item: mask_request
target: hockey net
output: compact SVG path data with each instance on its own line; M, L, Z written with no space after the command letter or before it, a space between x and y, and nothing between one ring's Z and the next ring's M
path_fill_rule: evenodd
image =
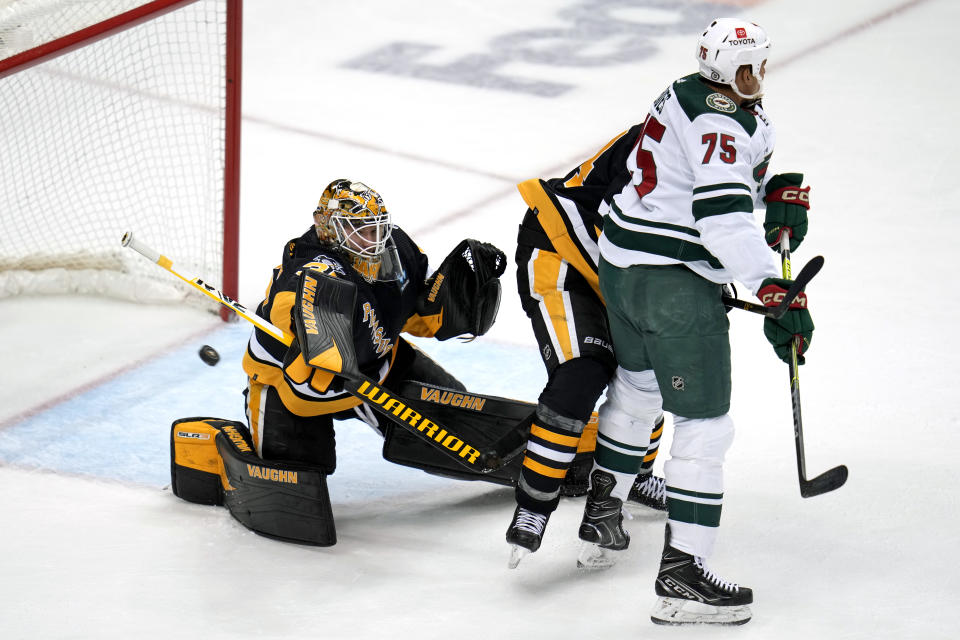
M105 295L147 302L186 300L217 306L155 265L121 246L120 239L126 230L173 260L180 270L219 284L226 295L236 296L238 188L240 0L0 0L0 297L25 294L73 293Z

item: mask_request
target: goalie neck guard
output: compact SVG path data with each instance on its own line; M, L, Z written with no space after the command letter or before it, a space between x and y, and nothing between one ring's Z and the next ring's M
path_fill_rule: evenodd
M399 280L403 278L394 246L390 240L392 231L391 217L379 193L363 183L346 179L336 179L326 187L314 212L315 227L320 241L337 248L349 256L353 267L367 282Z

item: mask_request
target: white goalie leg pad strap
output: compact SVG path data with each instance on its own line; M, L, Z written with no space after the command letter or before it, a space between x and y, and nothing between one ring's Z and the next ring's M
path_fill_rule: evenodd
M722 506L723 486L723 462L734 436L734 424L728 414L719 417L700 419L674 417L675 428L670 452L671 457L665 464L665 471L668 501L677 501L697 512L699 518L709 521L711 514L716 514L716 523L690 522L669 518L671 546L692 555L709 558L712 553L718 529L719 511ZM685 509L671 507L671 513L675 515Z
M599 417L596 455L594 469L600 468L614 476L617 482L610 496L626 501L637 470L613 469L598 463L596 459L631 457L636 458L636 466L638 470L648 449L653 428L662 411L662 400L654 372L650 370L639 372L630 371L619 366L608 387L605 401L598 411Z

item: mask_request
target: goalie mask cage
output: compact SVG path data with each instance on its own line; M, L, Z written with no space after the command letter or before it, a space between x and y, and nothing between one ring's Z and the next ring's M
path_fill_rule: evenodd
M241 0L0 0L0 297L21 294L72 293L114 296L146 302L192 300L215 309L218 305L138 255L121 247L120 238L128 230L173 259L184 271L200 274L233 298L237 296L240 105Z

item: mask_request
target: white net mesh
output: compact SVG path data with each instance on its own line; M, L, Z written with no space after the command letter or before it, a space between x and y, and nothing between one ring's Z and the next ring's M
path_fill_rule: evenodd
M124 231L133 231L139 240L171 258L178 270L217 284L222 275L224 206L226 13L224 0L200 0L45 62L0 78L0 295L55 291L104 294L148 301L189 298L201 303L207 300L143 257L119 245ZM149 2L126 0L20 0L0 2L0 61Z

